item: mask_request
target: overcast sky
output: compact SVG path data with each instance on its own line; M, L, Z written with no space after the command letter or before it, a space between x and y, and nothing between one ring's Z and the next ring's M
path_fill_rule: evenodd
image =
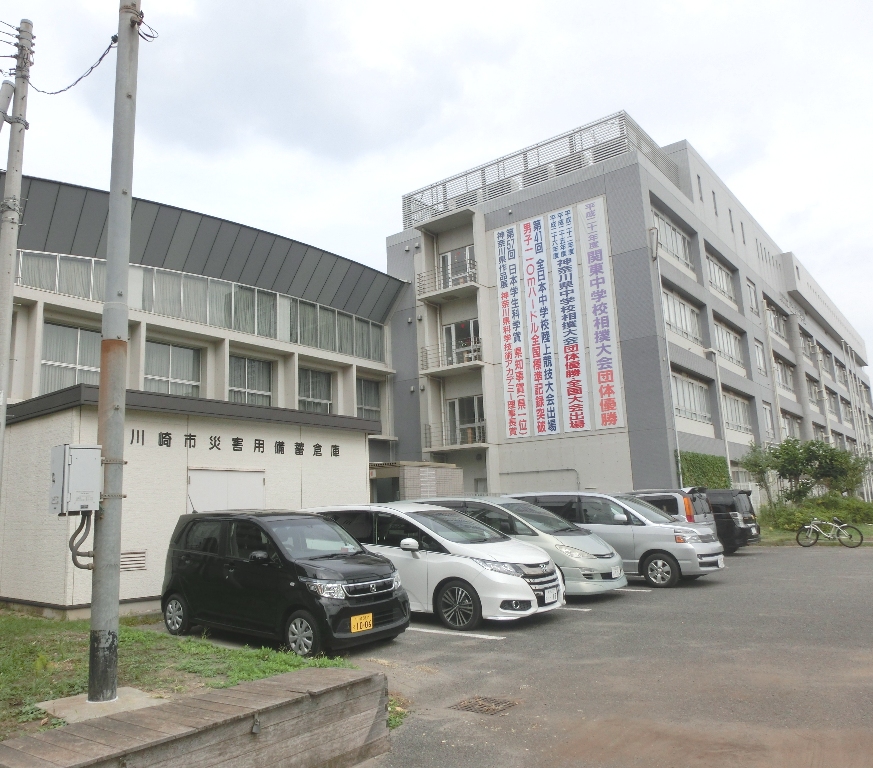
M624 108L661 145L688 139L780 245L800 258L869 343L873 341L873 238L870 233L872 155L867 143L873 123L873 2L646 0L505 2L441 0L435 3L262 0L142 0L147 21L161 33L158 41L141 47L134 192L138 196L226 218L298 239L384 269L386 236L401 229L401 194ZM66 95L31 96L25 173L108 189L115 53L94 74ZM37 37L32 83L48 91L67 85L96 59L117 27L118 0L2 0L0 20L32 19ZM522 113L521 98L533 106Z

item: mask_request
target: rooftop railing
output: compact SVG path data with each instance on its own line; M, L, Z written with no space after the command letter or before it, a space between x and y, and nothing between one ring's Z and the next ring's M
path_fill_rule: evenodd
M402 203L403 227L407 229L450 211L483 203L490 200L636 149L651 161L674 185L679 186L679 168L626 113L622 111L438 182L404 195Z
M474 424L460 425L438 424L425 424L423 439L425 450L434 450L452 447L459 447L487 443L485 420Z
M381 324L312 302L242 284L180 272L131 264L128 295L130 307L155 314L303 345L377 361L384 361L384 330ZM105 261L100 259L31 251L19 251L16 284L99 302L104 301Z

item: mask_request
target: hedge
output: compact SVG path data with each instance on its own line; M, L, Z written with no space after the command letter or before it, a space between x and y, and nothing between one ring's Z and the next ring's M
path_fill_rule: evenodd
M685 486L701 486L718 489L731 487L731 483L726 457L685 451L681 451L681 475ZM677 467L680 456L677 451Z
M819 497L808 498L800 504L777 503L772 506L763 505L759 515L762 525L772 528L794 531L810 522L813 516L828 521L835 515L844 522L856 525L873 524L873 504L856 497L844 497L838 494L832 493ZM866 537L868 529L862 529Z

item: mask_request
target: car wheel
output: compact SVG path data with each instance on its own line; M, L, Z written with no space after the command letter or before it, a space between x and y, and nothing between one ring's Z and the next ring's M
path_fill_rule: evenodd
M724 553L729 555L732 554L736 553L739 547L735 546L724 546L723 544L724 548Z
M660 553L651 555L645 559L642 568L642 573L645 579L651 586L659 588L673 587L677 582L680 576L680 570L677 562L672 556Z
M306 611L301 610L294 613L290 616L285 628L285 643L290 651L302 657L318 655L322 650L322 643L319 628L313 616Z
M435 606L436 612L442 623L448 628L461 631L473 630L481 622L481 603L475 590L466 582L459 580L452 580L443 585L439 590L435 598Z
M181 595L174 594L169 597L164 606L163 613L164 621L168 632L172 635L182 635L188 632L190 626L189 619L189 613L187 603Z

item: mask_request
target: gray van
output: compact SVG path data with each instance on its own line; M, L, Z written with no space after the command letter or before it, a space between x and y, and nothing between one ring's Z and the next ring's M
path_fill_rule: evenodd
M641 575L653 587L672 587L682 578L694 579L724 568L724 550L715 533L710 527L694 523L678 523L670 516L642 500L630 495L612 495L584 492L540 492L532 493L510 494L514 498L518 498L544 508L578 526L590 530L615 548L623 560L625 573Z

